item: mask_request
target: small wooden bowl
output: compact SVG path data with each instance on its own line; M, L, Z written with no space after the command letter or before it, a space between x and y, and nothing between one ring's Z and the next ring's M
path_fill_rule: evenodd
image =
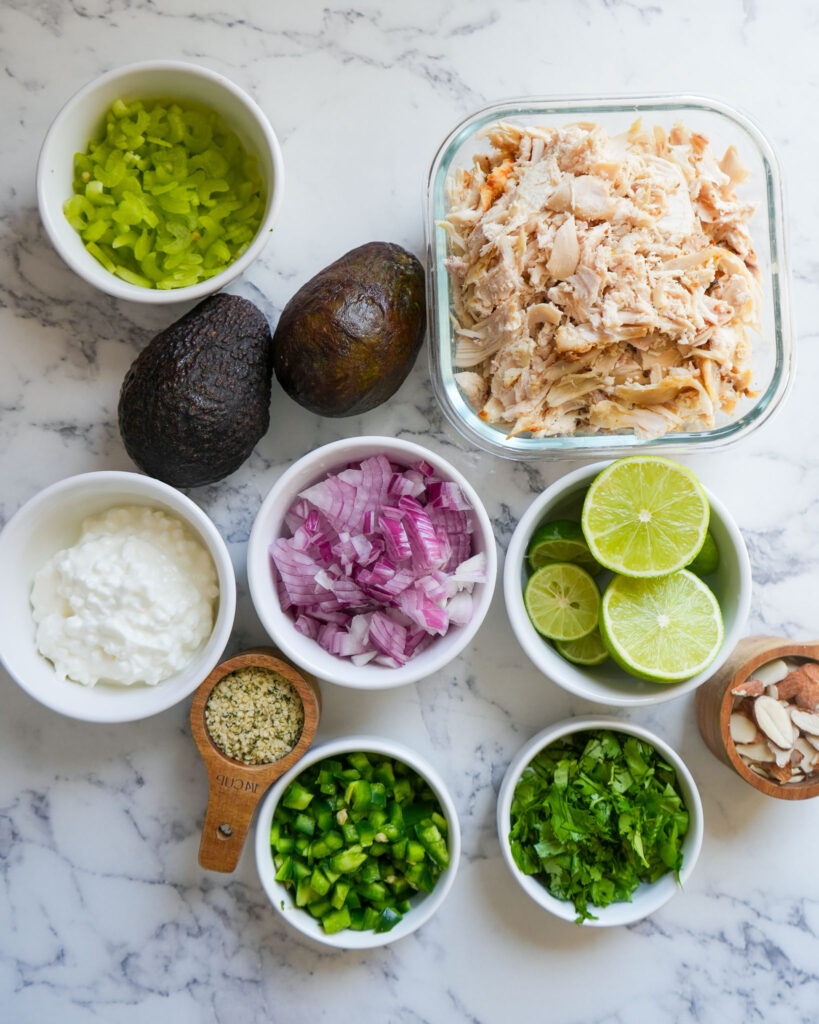
M753 636L742 639L728 660L714 676L696 690L695 697L695 709L698 726L704 740L714 755L737 772L750 785L769 796L785 800L802 800L819 796L819 779L783 784L760 777L747 766L737 752L730 736L729 721L735 698L731 691L751 677L759 666L776 659L790 657L819 661L819 643L795 643L782 638L770 636Z
M275 648L261 647L250 649L217 665L195 692L190 715L192 734L205 764L209 780L209 796L198 856L199 864L206 869L228 873L234 870L238 862L255 808L271 784L282 775L306 753L314 738L321 711L321 697L316 681L279 658ZM208 731L205 718L205 708L211 691L228 674L249 667L265 668L276 672L290 681L301 697L304 709L304 725L298 742L292 750L278 761L257 765L247 765L224 754L214 742Z

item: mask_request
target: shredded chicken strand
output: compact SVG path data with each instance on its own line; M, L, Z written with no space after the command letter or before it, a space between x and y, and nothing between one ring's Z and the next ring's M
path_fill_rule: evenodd
M599 124L581 123L558 129L497 123L484 131L492 151L476 155L471 170L457 169L448 182L449 213L444 223L448 235L456 380L482 420L504 427L510 436L526 433L538 437L586 432L631 432L650 438L672 431L712 428L718 412L731 413L741 398L752 395L749 330L758 332L761 298L756 257L748 226L755 207L738 199L735 189L748 175L733 147L717 162L705 138L677 123L669 133L659 127L646 130L638 120L624 134L610 137Z

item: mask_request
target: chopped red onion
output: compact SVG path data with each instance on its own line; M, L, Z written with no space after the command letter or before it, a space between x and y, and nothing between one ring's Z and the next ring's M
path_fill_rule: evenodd
M291 536L277 538L270 547L276 586L282 609L293 615L296 629L332 654L350 658L357 667L372 662L389 668L402 665L450 628L468 623L473 611L472 587L486 580L486 554L473 552L474 515L459 485L439 479L425 460L408 469L391 463L385 455L377 455L347 467L303 491L283 518Z

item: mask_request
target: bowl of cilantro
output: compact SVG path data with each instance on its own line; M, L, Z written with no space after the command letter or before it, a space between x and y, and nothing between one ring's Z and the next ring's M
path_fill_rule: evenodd
M684 887L696 864L703 838L703 811L696 783L678 754L656 735L639 726L608 716L584 716L559 722L538 733L516 754L506 773L498 796L497 821L502 854L517 882L537 904L563 920L598 927L630 924L652 914Z

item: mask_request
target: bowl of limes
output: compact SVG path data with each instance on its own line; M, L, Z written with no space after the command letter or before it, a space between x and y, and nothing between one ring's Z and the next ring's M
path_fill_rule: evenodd
M508 616L521 646L538 669L564 689L598 703L621 706L658 704L693 691L722 665L743 633L751 598L751 568L745 543L733 518L718 498L702 486L690 469L668 459L647 454L584 467L558 480L534 501L517 526L506 554L504 593Z

